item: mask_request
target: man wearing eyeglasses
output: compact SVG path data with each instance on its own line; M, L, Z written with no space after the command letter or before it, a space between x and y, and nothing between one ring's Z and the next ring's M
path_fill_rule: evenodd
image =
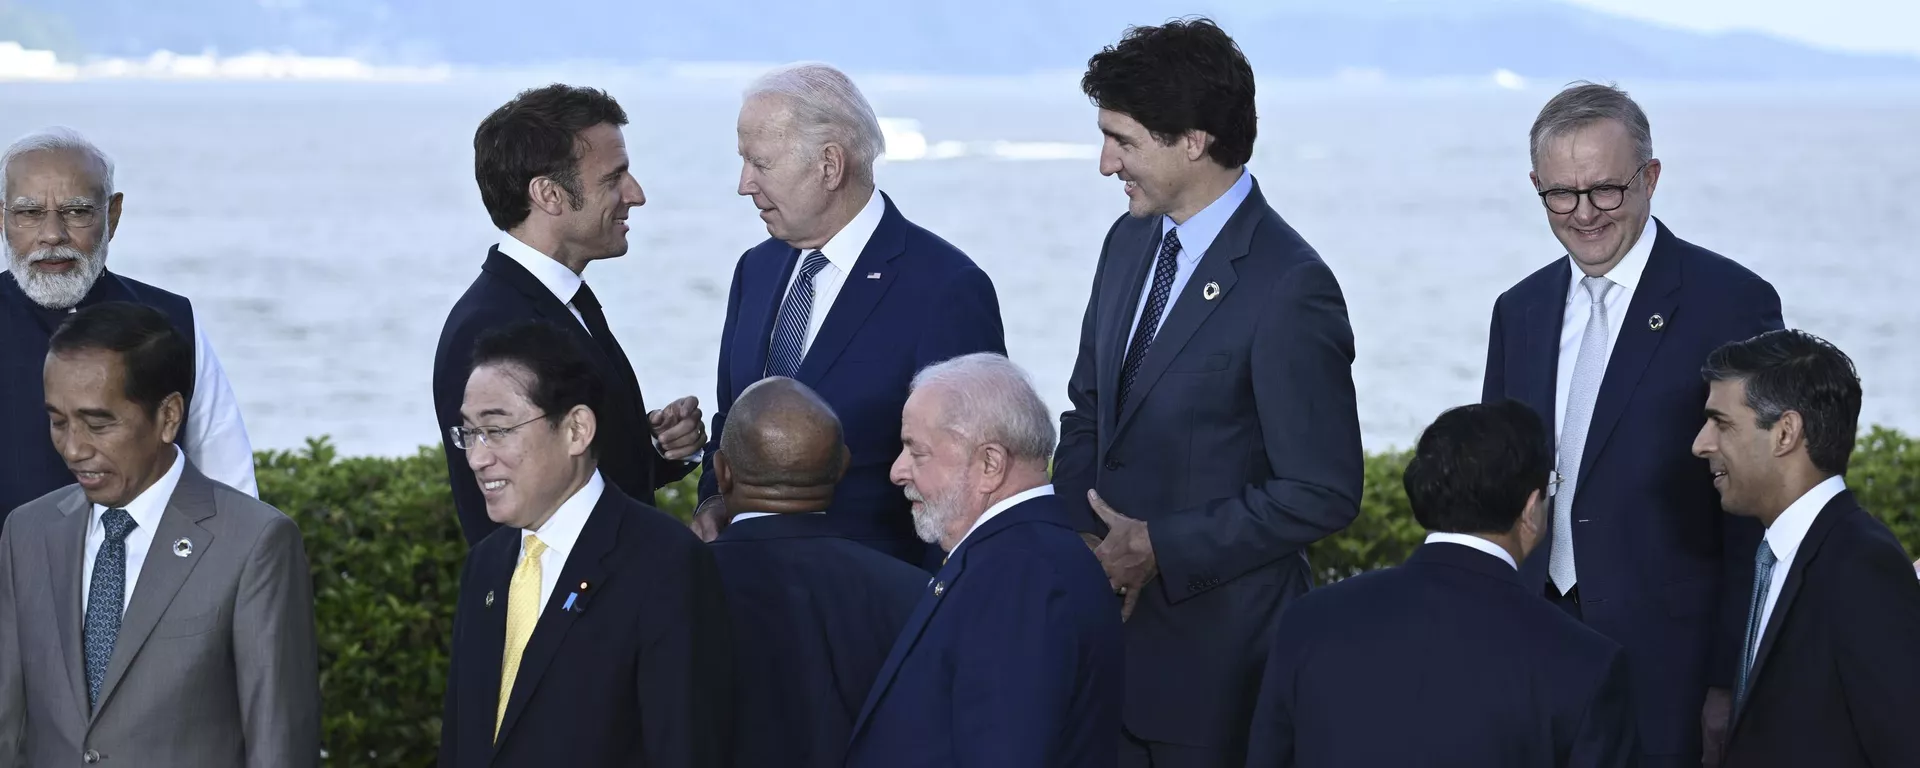
M1752 521L1723 515L1709 475L1689 450L1707 392L1697 371L1714 347L1783 327L1779 299L1771 284L1725 257L1681 240L1649 214L1662 166L1653 156L1648 119L1636 103L1614 87L1580 83L1561 92L1542 109L1530 132L1533 179L1552 231L1567 251L1498 298L1491 324L1483 400L1515 398L1531 406L1553 428L1559 485L1553 499L1545 552L1522 565L1523 585L1627 648L1643 758L1646 766L1717 765L1728 717L1755 550L1761 531Z
M195 375L178 444L193 465L211 479L250 495L257 495L250 442L232 389L189 299L106 270L107 248L120 220L124 195L114 188L114 164L109 157L80 133L56 126L35 132L15 141L0 160L0 228L3 232L8 275L0 278L0 446L0 520L17 507L72 483L74 477L50 441L41 372L52 334L70 314L101 303L125 300L159 309L194 348Z

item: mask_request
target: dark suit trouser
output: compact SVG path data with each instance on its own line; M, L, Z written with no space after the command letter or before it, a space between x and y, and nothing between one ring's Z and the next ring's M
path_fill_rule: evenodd
M1118 763L1119 768L1243 768L1246 761L1243 745L1235 752L1206 747L1191 746L1141 740L1123 728Z

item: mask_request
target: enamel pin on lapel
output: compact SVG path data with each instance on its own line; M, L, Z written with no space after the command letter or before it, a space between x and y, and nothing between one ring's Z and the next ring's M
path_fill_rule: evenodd
M1217 298L1221 292L1220 285L1216 282L1209 282L1204 286L1202 294L1205 300L1211 301Z
M1664 327L1665 321L1662 315L1656 313L1649 318L1648 325L1649 329L1656 332L1661 331Z
M494 591L489 591L485 596L484 601L484 605L490 608L494 603Z
M172 546L173 553L176 557L185 558L191 555L193 551L193 545L190 539L183 537L175 541Z
M943 595L946 589L944 582L939 582L934 585L933 594L935 597L939 597Z
M867 279L872 280L876 280L881 279L883 273L877 272L871 272L867 274Z

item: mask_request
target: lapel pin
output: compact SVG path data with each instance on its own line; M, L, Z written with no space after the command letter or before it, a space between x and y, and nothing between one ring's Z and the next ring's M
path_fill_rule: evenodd
M881 279L883 273L877 272L871 272L867 274L867 279L872 280L876 280Z
M933 594L935 597L939 597L943 595L946 588L943 582L938 582L934 585Z
M172 548L173 553L176 557L185 558L191 555L193 551L193 545L190 539L182 537L174 542Z
M563 611L572 611L578 596L578 592L570 592L563 606Z
M1649 318L1648 322L1648 326L1651 331L1659 331L1663 329L1665 321L1662 315L1656 313Z
M494 603L494 592L490 591L485 595L484 604L485 606L490 608Z
M1221 291L1219 284L1216 282L1209 282L1204 287L1202 293L1204 299L1208 301L1212 301L1220 295Z

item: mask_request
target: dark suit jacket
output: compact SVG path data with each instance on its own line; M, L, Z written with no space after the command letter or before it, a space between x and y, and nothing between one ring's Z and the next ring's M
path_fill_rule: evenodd
M1647 754L1697 756L1700 751L1700 712L1708 685L1732 688L1760 527L1753 520L1722 515L1706 462L1691 455L1691 445L1702 423L1707 387L1699 372L1709 353L1718 346L1782 327L1779 297L1770 284L1733 261L1679 239L1657 220L1650 220L1658 235L1612 350L1591 419L1573 510L1578 526L1574 541L1584 622L1629 649L1642 745ZM1530 405L1548 425L1555 423L1559 338L1573 269L1563 255L1501 295L1493 312L1483 398L1488 403L1511 397ZM1534 594L1546 594L1549 553L1545 547L1522 567L1523 585Z
M919 768L977 766L981 768L1111 768L1117 761L1121 684L1121 630L1116 599L1098 562L1072 528L1056 497L1040 496L1008 509L971 532L923 591L921 600L889 654L856 722L846 764L850 768Z
M1414 766L1475 768L1632 765L1637 757L1625 654L1619 646L1523 588L1515 570L1497 557L1455 543L1431 543L1418 548L1405 565L1350 578L1295 600L1282 615L1254 723L1248 768Z
M531 319L545 319L572 333L585 354L605 375L606 400L596 412L598 419L599 468L608 482L632 491L640 501L651 504L654 489L685 476L694 466L689 462L665 460L652 445L653 433L633 369L623 353L611 360L580 322L534 275L495 248L489 252L481 273L449 313L438 344L433 371L434 400L455 503L463 533L471 547L499 527L487 515L484 501L463 451L453 446L447 429L461 424L460 409L470 371L475 340L487 331Z
M847 536L929 569L937 568L940 553L914 536L908 501L888 477L889 467L901 452L901 415L913 375L928 365L974 352L1006 353L996 292L990 278L957 248L904 218L888 197L878 191L885 206L883 217L846 280L794 378L816 391L837 412L853 459L828 512ZM718 449L728 413L740 393L764 377L771 334L800 252L783 242L770 239L742 254L733 277L718 361L717 398L707 455L710 459ZM719 493L709 465L699 488L703 499Z
M1920 581L1916 581L1910 556L1886 526L1868 514L1850 492L1842 492L1823 508L1798 548L1757 650L1747 702L1734 719L1724 766L1730 768L1790 767L1920 766Z
M731 733L732 647L725 599L711 553L684 525L660 511L633 500L610 483L586 523L525 648L496 744L494 737L511 577L520 553L520 530L502 527L468 552L457 608L442 727L440 761L442 768L493 766L630 766L719 768L726 764L726 743ZM578 592L572 611L564 608L570 594Z
M734 627L737 685L733 765L739 768L841 768L853 723L892 644L915 607L927 580L926 571L839 536L830 520L820 514L786 514L740 521L728 527L711 547L724 584Z
M1268 206L1257 184L1203 256L1182 295L1176 297L1144 361L1125 408L1116 413L1115 393L1138 302L1160 241L1161 219L1120 218L1107 236L1084 318L1079 355L1068 387L1073 409L1063 414L1053 482L1079 529L1104 534L1085 497L1093 487L1121 513L1147 521L1161 576L1146 586L1127 625L1126 727L1140 738L1242 752L1275 617L1284 601L1307 591L1312 578L1303 552L1309 544L1341 530L1357 515L1362 482L1362 454L1351 373L1354 343L1342 294L1332 273L1311 247ZM1203 299L1210 282L1220 287L1216 300Z

